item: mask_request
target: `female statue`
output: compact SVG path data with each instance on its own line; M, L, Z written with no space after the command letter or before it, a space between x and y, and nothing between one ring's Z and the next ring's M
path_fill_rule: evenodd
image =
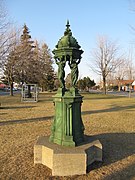
M78 64L79 64L81 59L78 60L78 63L76 59L72 59L71 62L69 60L69 64L71 71L71 78L72 86L75 87L78 77L78 72L79 74L78 68Z
M55 58L56 63L58 66L58 78L60 82L60 86L61 88L65 88L65 82L64 77L65 79L65 73L64 69L65 67L66 61L64 57L64 55L61 59L57 58L56 60Z

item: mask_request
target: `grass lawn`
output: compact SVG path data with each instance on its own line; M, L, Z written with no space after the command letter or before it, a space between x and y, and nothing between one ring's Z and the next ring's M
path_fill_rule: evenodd
M51 177L51 170L45 166L38 164L34 166L34 155L33 151L35 142L39 136L49 136L54 113L54 106L52 100L52 94L46 93L39 94L39 103L26 103L20 101L20 96L18 95L13 97L7 96L1 96L0 101L2 105L0 111L0 179L5 180L23 180L27 179L34 180L52 180L50 179L65 180L74 179L81 180L85 179L94 180L135 180L135 98L117 97L106 95L107 96L96 94L84 94L84 97L82 107L82 117L85 128L85 134L96 138L100 140L103 146L103 162L94 163L88 168L88 172L86 175L69 177Z

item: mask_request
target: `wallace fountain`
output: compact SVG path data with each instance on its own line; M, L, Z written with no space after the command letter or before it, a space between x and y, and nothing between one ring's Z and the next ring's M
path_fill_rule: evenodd
M81 55L83 51L77 41L73 36L70 28L69 21L67 21L66 28L64 35L58 42L55 49L53 51L55 61L58 66L58 78L60 83L60 87L58 89L57 94L53 98L54 105L55 111L54 117L51 129L51 133L50 137L39 137L34 147L34 163L40 163L49 167L52 171L52 176L65 176L86 174L88 166L95 161L102 161L102 146L99 140L96 140L89 136L84 135L84 127L81 115L81 106L83 97L79 93L76 85L78 77L78 66L81 60ZM71 87L68 89L66 89L65 82L64 77L65 79L65 70L66 62L69 66L71 71Z

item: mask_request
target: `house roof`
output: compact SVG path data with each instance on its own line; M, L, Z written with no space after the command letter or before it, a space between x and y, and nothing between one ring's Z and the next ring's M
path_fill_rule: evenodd
M135 80L114 80L110 82L109 83L109 84L118 85L128 85L130 84L135 85L131 83L135 82Z
M133 80L119 80L118 83L122 85L128 85L133 83L135 81Z
M6 85L2 83L1 85L0 83L0 88L3 88L7 86L8 85Z

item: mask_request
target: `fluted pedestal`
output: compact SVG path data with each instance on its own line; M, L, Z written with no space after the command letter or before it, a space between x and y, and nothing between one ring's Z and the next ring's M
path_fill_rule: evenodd
M52 127L52 132L50 137L50 141L60 145L67 146L74 146L78 145L84 141L84 128L81 116L81 111L82 97L75 88L71 88L63 93L63 91L60 87L57 93L54 97L55 113L55 115Z

